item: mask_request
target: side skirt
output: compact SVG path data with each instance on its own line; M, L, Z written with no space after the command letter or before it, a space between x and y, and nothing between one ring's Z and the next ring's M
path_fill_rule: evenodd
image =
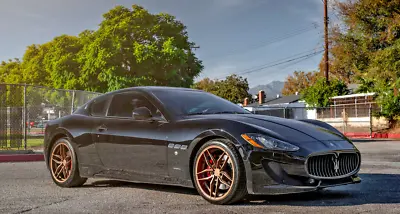
M163 177L155 175L146 175L129 171L123 170L107 169L101 166L95 165L81 165L80 168L80 173L82 177L91 178L101 178L117 180L128 182L139 183L154 184L165 185L178 186L190 188L194 188L193 184L191 180L182 179L173 177Z

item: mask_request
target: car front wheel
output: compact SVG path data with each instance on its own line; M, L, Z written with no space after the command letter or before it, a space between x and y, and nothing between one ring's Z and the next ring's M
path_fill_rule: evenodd
M216 204L231 204L240 201L247 195L245 171L243 162L241 156L230 142L224 139L214 139L204 144L197 153L194 162L195 166L193 168L193 176L196 189L202 197L211 203Z

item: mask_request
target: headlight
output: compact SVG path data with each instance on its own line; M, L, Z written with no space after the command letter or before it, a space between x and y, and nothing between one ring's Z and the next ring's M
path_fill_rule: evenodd
M255 147L275 150L286 151L295 151L299 150L299 147L271 137L260 134L253 133L250 133L246 134L241 134L242 138Z

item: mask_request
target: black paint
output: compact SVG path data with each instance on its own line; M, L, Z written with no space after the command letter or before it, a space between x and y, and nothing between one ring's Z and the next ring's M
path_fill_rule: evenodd
M196 154L199 144L214 138L224 138L230 140L237 148L243 159L247 180L247 189L250 194L280 194L296 192L311 191L326 187L360 182L352 179L357 176L359 168L347 177L338 179L318 180L313 184L308 184L307 180L311 177L307 174L305 164L308 156L336 151L359 152L352 142L333 128L323 123L310 120L303 121L251 114L237 106L224 100L220 106L228 105L227 109L238 111L238 115L225 113L198 115L183 115L170 108L180 103L185 105L186 93L201 93L219 102L218 99L207 93L190 89L159 87L135 87L112 92L96 98L78 109L74 114L49 122L45 132L45 155L47 161L51 145L57 136L64 135L70 137L77 152L81 175L85 177L102 177L132 181L193 187L190 169L192 157ZM148 120L136 120L132 118L106 117L107 109L114 95L123 93L132 93L146 98L159 111L156 118ZM283 152L254 148L240 136L244 133L258 133L268 135L300 147L297 152ZM95 116L90 115L91 103L98 100L106 104L104 111L98 107ZM162 100L155 94L163 94ZM171 95L166 99L166 91ZM162 101L171 103L165 105Z

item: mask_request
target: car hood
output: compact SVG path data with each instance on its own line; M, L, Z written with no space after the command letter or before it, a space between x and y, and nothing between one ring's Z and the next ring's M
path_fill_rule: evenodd
M215 118L236 121L256 128L272 137L286 141L305 148L310 147L314 150L323 150L328 148L343 149L354 149L354 146L343 136L328 130L319 126L297 120L262 115L250 114L222 114L218 115L201 115L198 117Z

